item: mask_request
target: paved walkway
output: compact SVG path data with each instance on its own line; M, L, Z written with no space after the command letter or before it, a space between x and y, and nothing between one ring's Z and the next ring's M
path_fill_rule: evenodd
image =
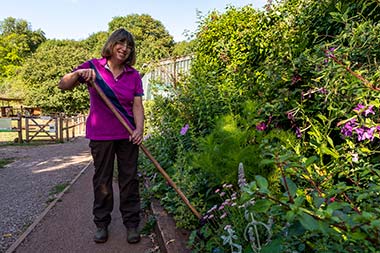
M93 197L91 181L94 169L91 163L83 173L55 205L44 217L15 250L14 252L21 253L53 252L56 253L79 252L83 253L90 252L124 252L143 253L154 252L157 247L149 236L143 236L140 243L132 245L126 242L126 234L118 208L118 189L117 184L114 184L115 200L114 210L112 214L113 219L109 228L109 240L103 244L95 244L92 239L95 228L93 223L91 214Z

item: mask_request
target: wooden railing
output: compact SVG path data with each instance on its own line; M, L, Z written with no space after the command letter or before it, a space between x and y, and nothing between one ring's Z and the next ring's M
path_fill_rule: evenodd
M60 114L55 116L42 116L38 117L34 116L21 116L9 118L0 118L0 135L12 132L17 132L17 138L12 139L12 141L20 143L24 142L28 143L33 142L63 142L85 134L85 126L86 116L84 115L71 116L69 117L63 114Z

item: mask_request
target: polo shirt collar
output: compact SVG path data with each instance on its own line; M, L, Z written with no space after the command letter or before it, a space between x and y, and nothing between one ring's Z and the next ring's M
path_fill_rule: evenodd
M101 58L99 61L99 62L104 68L109 69L109 67L107 63L107 59L105 58ZM131 66L126 65L124 67L124 72L129 72L134 70L130 67Z

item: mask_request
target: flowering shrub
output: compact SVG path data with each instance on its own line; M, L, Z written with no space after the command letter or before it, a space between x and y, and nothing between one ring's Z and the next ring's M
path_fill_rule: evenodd
M198 35L197 48L192 75L188 83L178 86L178 97L156 102L161 105L156 111L163 116L155 121L159 134L150 139L161 148L160 153L179 186L185 186L189 198L204 215L204 226L193 232L191 240L196 252L376 252L380 245L380 221L378 203L380 203L379 138L378 115L380 103L378 64L380 37L380 6L377 0L335 1L287 0L268 7L266 12L256 11L248 7L238 10L230 7L223 16L213 12L201 24ZM161 199L183 225L192 230L195 226L173 194L167 192ZM239 180L236 166L242 161L248 175ZM238 182L246 180L246 187L238 187ZM224 187L215 193L216 187L225 183ZM190 135L190 145L184 145ZM192 126L187 129L185 122Z
M337 126L344 125L341 129L342 135L346 137L350 137L354 138L356 136L358 142L366 140L373 141L375 137L379 138L380 124L375 122L369 116L375 116L374 105L365 106L359 103L353 110L356 114L356 115L346 120L339 122Z

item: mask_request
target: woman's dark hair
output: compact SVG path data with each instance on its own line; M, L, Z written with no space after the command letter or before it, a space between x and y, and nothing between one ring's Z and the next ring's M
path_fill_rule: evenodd
M114 47L117 43L126 43L130 48L131 46L131 51L129 56L126 61L125 64L129 66L133 66L136 62L135 44L134 39L132 34L123 28L122 28L115 30L109 37L103 48L101 53L102 57L109 58L112 56L112 51Z

